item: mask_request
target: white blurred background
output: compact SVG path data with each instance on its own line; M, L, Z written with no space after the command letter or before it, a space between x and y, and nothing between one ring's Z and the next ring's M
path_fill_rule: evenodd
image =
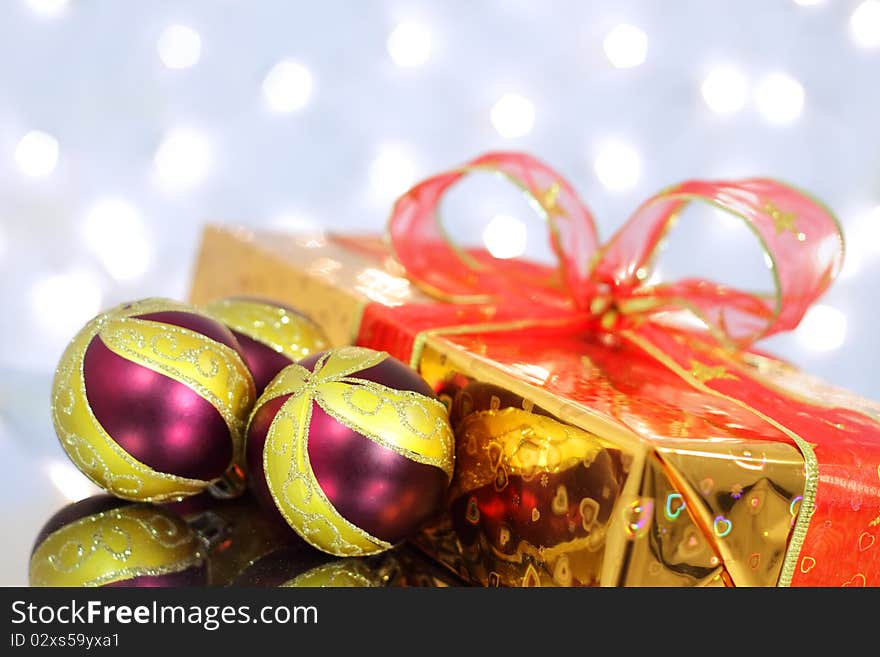
M0 11L0 447L7 462L4 496L45 479L40 499L15 511L23 529L19 547L24 551L49 510L91 490L60 454L48 421L48 390L51 373L67 340L100 309L143 296L186 297L201 228L206 221L278 228L380 231L394 197L413 182L490 149L526 149L566 174L593 210L605 239L645 197L681 179L763 175L778 177L809 190L832 206L845 226L848 250L843 275L793 334L773 338L760 345L831 382L878 399L880 230L880 0L553 1L499 0L297 2L228 0L124 2L109 0L3 0ZM700 220L684 220L660 263L662 274L701 273L727 282L760 286L770 281L761 256L745 228L705 210ZM521 208L493 190L451 199L472 235L483 236L501 255L517 255L543 240ZM26 567L20 555L0 575L0 583L19 583Z

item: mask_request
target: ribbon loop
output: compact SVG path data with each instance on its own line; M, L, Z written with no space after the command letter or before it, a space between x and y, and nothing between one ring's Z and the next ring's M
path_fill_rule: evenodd
M512 299L526 299L539 306L602 318L601 326L613 331L620 316L665 320L670 314L690 313L721 343L745 346L762 337L795 328L811 304L825 291L841 268L843 255L842 229L831 211L819 201L783 182L762 178L715 182L691 180L669 188L646 201L600 250L592 215L568 183L550 167L525 153L502 152L486 154L457 169L421 181L396 201L389 223L391 247L410 279L433 296L450 302L510 304ZM647 282L659 245L683 209L693 201L704 201L743 220L758 238L774 277L775 295L746 292L704 279L686 279L649 286ZM497 260L484 248L461 249L446 236L437 209L444 192L474 170L501 174L521 188L545 223L558 266L552 268L522 259Z
M593 276L621 289L639 288L649 272L660 243L685 207L694 200L708 203L743 220L759 240L774 279L775 292L772 296L739 290L705 279L686 279L635 290L634 295L646 294L663 301L662 308L684 310L699 318L717 338L743 346L765 336L795 328L809 307L827 288L841 267L843 254L842 232L833 214L821 203L789 185L770 179L746 179L730 182L687 181L663 191L642 204L604 247Z
M564 306L587 303L585 292L589 275L589 258L597 250L598 241L593 217L569 184L554 170L529 155L499 152L482 156L457 169L434 176L414 186L396 201L389 222L390 242L396 257L413 282L437 298L460 303L499 303L513 294L547 305ZM519 187L546 224L551 247L557 259L556 269L521 260L506 260L494 258L485 247L462 249L446 235L437 209L444 193L468 174L478 171L500 174Z

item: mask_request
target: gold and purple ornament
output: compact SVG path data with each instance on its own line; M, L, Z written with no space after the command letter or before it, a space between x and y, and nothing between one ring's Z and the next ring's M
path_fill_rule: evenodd
M316 550L291 534L293 541L266 554L248 564L230 583L230 586L265 587L377 587L383 584L381 576L365 559L356 557L336 559Z
M46 522L36 538L29 565L29 582L31 586L46 587L114 586L152 587L201 586L207 584L207 571L202 544L194 531L176 514L161 507L130 502L106 495L98 495L64 507Z
M316 354L281 371L259 399L250 420L246 448L249 479L258 497L275 508L301 537L316 548L338 556L358 556L382 552L412 534L441 507L452 474L454 458L453 437L446 409L423 379L412 368L382 352L359 347L341 347Z
M239 343L243 357L253 376L258 397L275 376L285 367L329 346L329 341L320 327L308 317L291 307L258 298L234 297L215 301L205 306L205 311L224 324L232 331Z
M60 442L75 465L94 482L117 497L138 501L165 502L199 493L237 470L241 460L246 419L255 398L254 384L232 332L222 324L192 307L165 299L148 299L118 306L92 320L74 337L62 356L52 386L52 417Z

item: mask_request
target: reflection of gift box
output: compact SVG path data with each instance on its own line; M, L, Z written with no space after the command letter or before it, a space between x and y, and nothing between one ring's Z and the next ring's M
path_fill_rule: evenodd
M645 203L614 239L598 250L589 214L563 179L540 163L524 155L496 154L479 159L469 167L501 172L521 186L547 223L560 264L557 270L521 261L493 261L484 250L460 250L446 242L432 220L437 199L465 170L440 175L415 187L397 202L391 226L391 246L375 238L275 234L211 227L205 232L192 293L195 304L238 293L272 298L295 306L321 322L334 344L355 343L387 351L417 368L449 406L458 446L448 513L415 541L426 551L470 581L490 585L880 585L880 444L880 406L827 386L747 347L759 336L793 328L840 268L841 244L834 219L820 204L784 185L766 179L717 184L690 182L670 189ZM774 267L779 303L701 280L647 287L653 251L684 205L691 200L705 200L745 219L762 242Z

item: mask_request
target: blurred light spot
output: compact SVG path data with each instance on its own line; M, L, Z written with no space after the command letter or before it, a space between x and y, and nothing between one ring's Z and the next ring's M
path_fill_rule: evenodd
M66 9L68 4L68 0L27 0L27 4L32 10L47 16L57 16L62 14Z
M313 274L327 278L331 277L333 273L341 269L343 265L339 261L325 257L319 257L308 266L308 271Z
M76 502L100 492L100 489L87 479L83 474L70 464L63 462L51 462L46 467L46 471L52 483L65 498L72 502Z
M324 230L315 222L310 218L298 213L284 213L275 217L270 223L270 227L294 235L297 245L309 248L319 248L326 243L326 238Z
M707 75L702 84L701 90L704 101L715 113L726 114L736 112L744 107L747 96L747 80L745 75L736 68L724 66L714 69Z
M851 238L847 240L847 249L856 244L866 249L870 249L876 253L880 253L880 206L876 206L866 213L862 218L858 220L847 234Z
M293 232L307 231L311 231L318 228L317 224L310 218L298 212L285 212L276 215L270 219L269 224L271 228Z
M595 171L602 185L608 189L614 191L624 190L633 187L638 181L641 171L641 162L639 154L631 145L621 142L610 142L603 146L595 160L594 165Z
M287 59L279 62L268 72L262 84L262 88L265 101L270 110L277 113L291 113L304 107L311 97L313 89L313 80L311 72L302 63Z
M821 4L825 1L823 0L793 0L794 3L801 6L813 6Z
M17 146L15 153L15 159L20 170L26 175L32 177L41 177L49 174L56 168L59 152L59 145L56 138L42 131L35 130L29 132L22 137Z
M510 364L510 367L520 373L531 383L542 386L546 384L548 378L551 372L547 369L539 365L530 363L515 362Z
M116 280L125 281L139 278L148 270L152 254L151 247L140 211L130 203L122 199L109 198L99 201L90 208L85 217L84 230L87 246L100 260L107 272Z
M81 272L75 271L64 274L51 275L36 282L30 290L30 303L36 321L47 333L68 339L100 311L102 300L101 290L97 282L93 277Z
M846 231L845 238L845 254L843 266L839 276L843 279L851 278L860 272L867 262L876 263L877 257L880 253L880 207L879 205L853 221Z
M815 351L825 351L837 349L844 343L847 329L847 318L843 312L829 305L819 304L810 308L807 312L796 331L797 340L806 348Z
M626 24L622 24L617 26L608 33L603 42L603 48L606 55L612 65L617 68L629 68L641 65L645 61L647 53L647 37L644 31L634 26Z
M389 36L386 44L388 52L395 63L399 66L408 68L420 66L426 62L431 52L431 33L421 25L413 23L400 23L394 29Z
M485 227L482 234L483 242L490 253L494 258L505 259L514 258L521 255L525 252L527 244L527 227L520 219L505 215L496 215Z
M845 255L842 268L839 275L840 279L849 279L855 276L862 269L864 258L862 244L858 243L857 244L848 246Z
M506 93L493 106L490 113L490 119L493 126L502 137L509 138L523 137L532 131L535 115L534 105L527 97L514 93Z
M370 299L381 303L387 306L399 306L412 296L410 285L406 278L395 276L381 270L373 268L366 268L357 275L355 289Z
M168 133L155 154L154 161L161 179L166 186L173 189L178 189L191 187L203 181L209 173L213 158L211 145L207 138L199 132L188 128L177 128Z
M792 121L798 118L802 111L805 99L805 93L801 83L786 74L778 73L772 73L759 81L755 91L755 99L758 110L768 121L775 123L784 123Z
M172 69L180 69L192 67L199 62L201 50L201 39L199 33L188 27L176 23L165 28L158 39L157 48L159 56L165 66Z
M872 48L880 46L880 0L867 0L856 7L850 18L850 29L855 43L861 47Z
M382 147L370 166L369 175L370 184L376 197L382 200L392 200L408 190L415 180L416 170L413 158L405 148L394 145L387 145Z

